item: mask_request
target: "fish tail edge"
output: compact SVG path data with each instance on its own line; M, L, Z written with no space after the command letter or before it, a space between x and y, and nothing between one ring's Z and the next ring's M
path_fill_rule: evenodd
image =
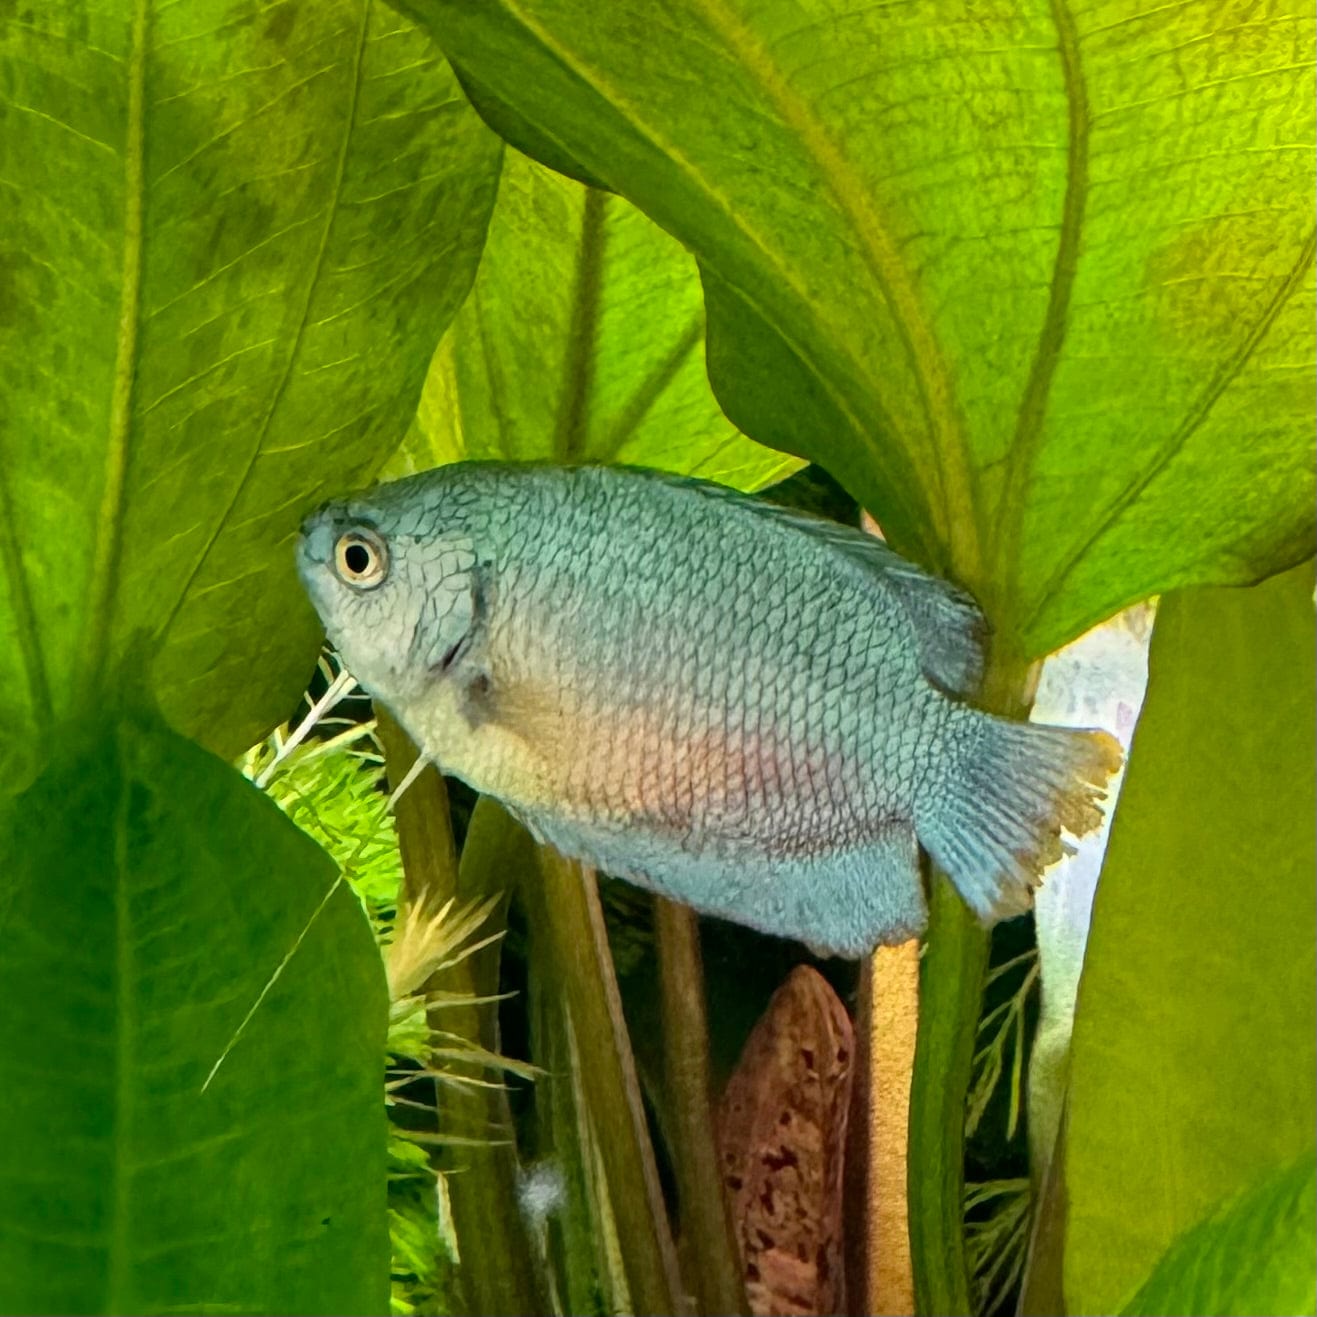
M959 769L917 825L921 843L984 924L1027 912L1046 867L1075 849L1061 834L1080 838L1101 825L1107 781L1120 769L1124 754L1118 741L1106 731L1079 730L1015 722L980 713L979 735Z

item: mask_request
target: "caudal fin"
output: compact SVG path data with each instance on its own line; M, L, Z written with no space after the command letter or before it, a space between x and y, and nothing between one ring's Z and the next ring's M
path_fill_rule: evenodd
M1105 795L1105 784L1123 761L1117 740L1103 731L1079 731L1009 721L965 710L975 721L973 745L936 798L923 803L916 816L920 842L982 920L988 922L1027 911L1044 868L1075 849L1061 838L1062 830L1078 838L1098 827L1104 814L1098 803Z

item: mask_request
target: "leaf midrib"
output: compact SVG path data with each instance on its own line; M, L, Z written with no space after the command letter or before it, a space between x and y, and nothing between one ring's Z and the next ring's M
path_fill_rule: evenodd
M373 0L362 0L361 13L353 59L351 91L331 194L313 264L306 283L305 293L283 371L271 394L269 403L256 430L255 438L241 475L229 500L178 593L173 607L158 633L160 642L169 634L193 587L247 487L266 442L273 419L286 392L301 351L316 290L318 286L335 220L339 211L348 156L358 114L363 64Z
M101 500L95 528L80 676L75 684L80 699L89 700L101 678L106 659L117 586L130 449L143 264L145 191L145 114L146 47L149 0L136 0L128 65L128 100L124 150L124 227L120 308Z
M1030 483L1041 444L1052 384L1066 338L1071 297L1079 263L1079 251L1088 194L1088 164L1091 118L1077 30L1065 0L1051 0L1050 13L1056 31L1067 105L1067 172L1059 238L1048 291L1048 301L1033 361L1020 404L1015 431L1008 452L1006 478L989 557L989 570L1004 598L1015 598Z
M783 76L765 47L741 18L727 7L726 0L695 0L704 17L753 74L768 97L807 152L857 238L861 256L889 310L908 359L928 428L929 447L941 492L945 522L942 531L953 562L962 573L974 570L979 557L978 505L974 493L974 472L967 437L955 404L955 393L936 335L924 314L919 294L870 193L860 186L839 145L813 110Z
M625 122L659 153L671 162L763 259L776 280L794 296L803 317L821 323L813 311L814 300L796 276L793 266L764 236L747 224L743 213L675 146L643 120L634 104L595 68L587 68L514 0L503 0L504 8L525 32L577 79L620 113ZM787 326L766 312L757 296L719 270L719 276L784 341L809 370L861 439L869 438L871 430L860 421L849 398L839 391L834 380L814 362L812 353ZM872 372L855 355L847 336L821 335L848 365L850 379L865 380ZM869 392L865 398L887 432L893 435L901 433L879 397ZM568 145L541 125L539 131L570 155ZM869 446L876 464L882 466L881 446Z

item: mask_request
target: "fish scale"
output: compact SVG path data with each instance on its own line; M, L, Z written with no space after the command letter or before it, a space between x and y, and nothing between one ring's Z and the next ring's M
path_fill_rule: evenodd
M1101 818L1096 802L1119 754L1105 734L1036 727L993 717L967 702L982 665L982 620L970 599L862 533L692 481L631 469L460 463L326 506L303 526L298 569L336 647L361 684L392 711L430 759L516 811L538 837L561 850L706 911L849 956L918 933L926 916L918 847L930 852L983 920L1023 910L1044 866L1063 852L1062 830L1081 835ZM357 580L337 550L349 541L370 551L370 571Z

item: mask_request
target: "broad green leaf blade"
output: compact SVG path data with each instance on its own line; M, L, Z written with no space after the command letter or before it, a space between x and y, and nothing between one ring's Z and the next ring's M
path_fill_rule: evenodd
M463 99L453 74L426 37L377 0L329 0L262 7L245 0L116 0L93 9L71 0L29 6L0 32L0 471L0 710L7 728L30 727L84 698L135 634L166 635L155 678L170 718L228 755L246 747L297 698L313 660L318 626L295 578L291 544L301 515L325 495L366 479L405 433L435 343L472 279L495 187L500 148Z
M615 461L696 474L745 488L757 488L790 474L800 462L743 438L722 414L707 382L704 357L704 311L695 264L676 242L620 197L589 189L512 152L507 154L482 264L471 293L434 356L415 427L393 467L400 473L462 459Z
M1137 1294L1122 1310L1123 1317L1171 1317L1187 1313L1227 1317L1249 1317L1253 1314L1309 1314L1317 1303L1317 1268L1313 1255L1313 1240L1317 1225L1317 1180L1311 1151L1292 1166L1276 1173L1190 1230L1168 1250Z
M1069 1313L1115 1312L1171 1242L1222 1198L1311 1147L1317 1107L1312 1078L1317 1059L1317 1015L1313 995L1317 933L1312 897L1315 697L1313 569L1310 563L1249 590L1204 590L1168 595L1160 605L1149 658L1149 685L1094 906L1072 1044L1065 1177L1070 1207L1064 1281Z
M0 1311L33 1313L386 1312L389 1256L385 1211L385 1123L381 1089L386 1008L381 961L360 908L323 853L230 768L153 721L137 718L106 726L80 747L64 746L30 789L9 801L0 820L0 859L7 887L0 908L0 1283Z
M553 170L589 186L598 187L603 185L561 150L561 146L538 131L534 124L516 117L506 105L489 96L476 80L467 75L459 77L461 84L472 104L491 127L507 140L522 140L535 144L527 152Z
M675 0L659 12L645 0L407 0L462 70L505 108L495 122L531 152L544 139L677 236L699 258L707 285L711 376L728 415L753 436L824 463L860 496L898 543L949 569L984 598L1005 646L1044 654L1132 600L1183 582L1249 580L1299 559L1313 539L1312 16L1277 6L1016 0L1003 6L870 4L867 0Z

